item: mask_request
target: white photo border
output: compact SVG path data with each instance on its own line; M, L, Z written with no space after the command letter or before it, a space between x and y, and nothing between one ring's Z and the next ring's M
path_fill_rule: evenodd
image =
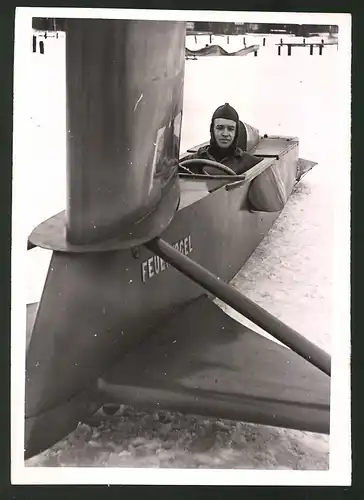
M22 169L28 140L21 131L22 112L28 101L26 76L29 72L29 44L33 17L66 18L87 18L235 22L321 24L338 25L340 41L338 51L341 78L340 91L337 102L340 112L342 127L342 141L335 145L342 165L350 165L351 89L351 14L307 13L241 12L114 9L98 9L19 7L16 11L14 57L14 102L12 239L11 356L11 484L110 484L259 485L351 485L350 354L350 170L341 173L336 192L334 257L335 261L335 291L333 309L332 363L331 396L330 468L326 471L282 471L198 469L153 469L115 468L62 467L58 468L25 467L23 458L24 426L26 299L24 284L27 236L21 227L24 193L27 188L22 181Z

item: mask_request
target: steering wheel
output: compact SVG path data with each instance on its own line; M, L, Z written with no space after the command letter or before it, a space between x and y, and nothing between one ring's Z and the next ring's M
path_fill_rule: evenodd
M179 164L184 168L187 165L196 163L215 168L221 171L226 174L231 175L238 175L234 170L227 166L219 162L210 160L208 159L190 159L183 161ZM204 167L203 166L202 171L207 175L212 175L204 169L206 168Z

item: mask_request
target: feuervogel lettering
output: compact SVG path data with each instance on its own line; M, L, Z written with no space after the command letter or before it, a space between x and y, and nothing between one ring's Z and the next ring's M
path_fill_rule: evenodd
M154 255L149 258L141 263L141 270L142 282L145 283L150 279L155 276L159 274L170 266L170 265L158 256ZM186 255L190 254L193 250L191 236L190 234L174 243L173 246L175 248L183 254Z

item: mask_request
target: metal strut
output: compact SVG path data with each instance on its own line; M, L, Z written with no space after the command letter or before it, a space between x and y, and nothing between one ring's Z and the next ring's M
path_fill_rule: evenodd
M188 257L184 255L164 240L156 237L145 245L150 250L162 258L182 273L253 322L316 367L329 376L331 375L331 358L325 351L321 349L290 327L243 295L237 290Z

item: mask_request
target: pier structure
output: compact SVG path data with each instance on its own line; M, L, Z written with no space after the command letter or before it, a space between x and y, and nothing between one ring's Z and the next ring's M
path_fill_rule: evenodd
M278 48L278 55L280 56L282 53L282 47L285 46L287 47L287 55L290 56L292 55L292 47L309 47L310 55L314 55L314 47L318 47L319 56L320 54L321 56L323 52L323 48L328 45L337 45L337 42L329 42L325 43L323 39L319 42L307 43L305 39L304 39L302 43L296 42L285 42L281 39L279 44L275 44Z

